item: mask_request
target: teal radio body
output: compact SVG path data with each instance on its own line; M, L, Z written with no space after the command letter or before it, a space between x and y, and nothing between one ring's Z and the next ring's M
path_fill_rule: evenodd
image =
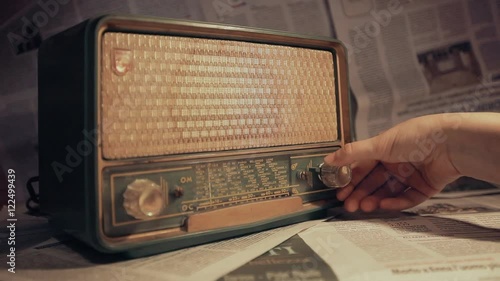
M46 40L39 50L39 130L40 203L42 211L48 214L52 225L73 235L102 252L142 256L246 234L324 216L327 209L337 204L331 184L325 184L326 172L319 167L325 155L340 148L351 139L348 92L346 51L340 42L326 38L317 38L249 28L135 16L105 16L84 22ZM340 167L346 177L350 176L348 167Z

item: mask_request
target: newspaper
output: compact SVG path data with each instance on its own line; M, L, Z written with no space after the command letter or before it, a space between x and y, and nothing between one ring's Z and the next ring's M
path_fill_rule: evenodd
M461 1L362 0L358 1L342 0L329 0L329 6L337 37L347 45L349 53L349 71L351 87L358 101L358 112L355 121L357 138L362 139L370 137L405 120L422 115L445 112L472 111L500 111L500 30L499 26L500 5L494 1Z
M181 19L198 20L202 20L201 10L199 7L198 0L171 0L167 1L161 0L151 0L147 1L133 0L128 0L130 7L132 13L135 14L153 16L171 18Z
M384 213L366 215L362 213L349 214L339 210L336 219L322 223L299 234L304 240L332 269L339 280L499 280L500 273L500 194L465 198L443 199L431 199L415 208L407 210L406 214Z
M323 0L293 0L289 1L275 0L207 0L199 1L206 21L217 22L278 30L310 35L332 36L332 30L328 15L328 10Z
M294 236L277 246L271 249L266 253L224 276L218 279L218 281L235 281L248 280L271 281L279 280L322 281L334 281L338 280L329 265L324 262L298 235Z
M46 219L20 214L17 221L16 232L15 273L8 272L7 267L11 265L3 266L0 272L0 280L107 280L111 281L136 280L215 280L248 262L283 242L300 231L319 223L321 220L309 221L240 237L142 258L132 259L127 259L119 255L108 255L99 253L68 235L58 233L54 234L48 226ZM0 253L4 256L11 254L7 243L8 235L4 226L0 233ZM6 221L6 208L0 212L1 221Z

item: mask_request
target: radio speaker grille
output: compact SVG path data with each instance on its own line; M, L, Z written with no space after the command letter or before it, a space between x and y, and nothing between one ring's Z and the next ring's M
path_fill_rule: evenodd
M226 40L107 32L102 39L100 99L101 103L102 149L104 158L115 159L190 153L280 146L338 141L334 63L333 54L327 51L294 47Z

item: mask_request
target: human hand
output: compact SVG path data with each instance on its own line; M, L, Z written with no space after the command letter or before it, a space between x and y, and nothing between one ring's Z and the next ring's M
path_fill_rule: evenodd
M461 175L450 160L449 150L447 148L448 135L443 128L442 116L436 115L430 115L409 120L394 127L375 137L365 140L348 144L343 148L325 157L324 162L330 165L339 166L351 164L352 174L351 183L337 192L337 198L345 202L344 206L347 211L353 212L359 209L369 212L379 208L389 210L401 210L415 206L421 203L442 190L449 183L460 177Z

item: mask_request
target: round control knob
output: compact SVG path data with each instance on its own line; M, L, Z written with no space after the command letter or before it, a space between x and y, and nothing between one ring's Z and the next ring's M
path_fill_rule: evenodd
M126 190L123 195L124 199L123 206L127 213L129 215L137 219L144 219L156 216L160 214L164 207L164 203L163 194L159 185L148 179L137 179L128 185Z
M349 184L352 178L351 170L350 166L330 166L323 163L319 165L320 172L318 176L323 183L327 186L333 188L337 188L344 187Z

